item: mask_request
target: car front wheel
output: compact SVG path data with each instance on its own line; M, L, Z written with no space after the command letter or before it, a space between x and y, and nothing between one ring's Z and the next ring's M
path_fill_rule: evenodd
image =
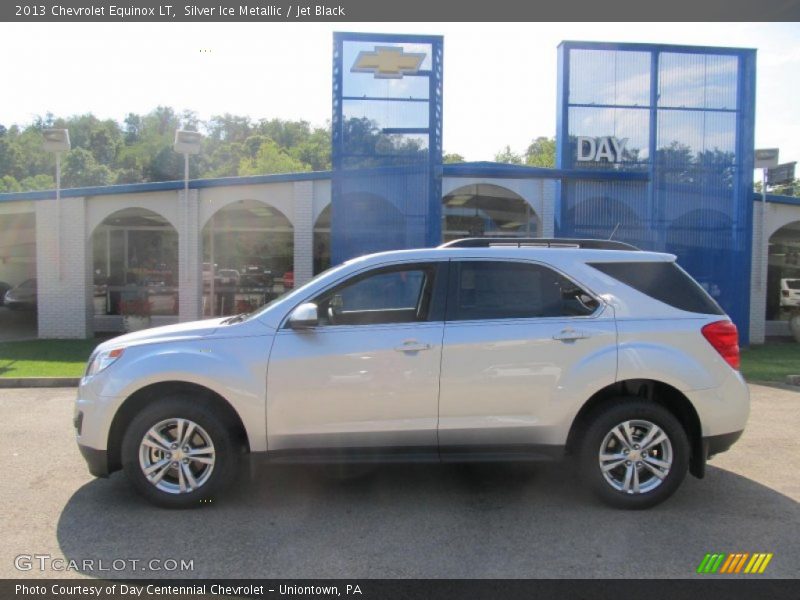
M616 508L643 509L657 505L672 495L682 483L688 469L690 454L689 441L682 425L672 413L662 406L642 400L633 398L619 400L593 413L584 434L579 458L582 477L599 498Z
M238 453L230 431L214 411L207 407L182 397L172 397L149 405L133 419L123 438L122 451L123 470L135 489L153 503L166 508L186 508L197 507L212 500L218 492L231 483L237 469Z

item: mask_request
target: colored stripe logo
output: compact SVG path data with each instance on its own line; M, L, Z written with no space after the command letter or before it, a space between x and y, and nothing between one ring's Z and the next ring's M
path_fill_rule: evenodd
M759 574L764 573L773 556L773 553L706 553L696 571L699 574Z

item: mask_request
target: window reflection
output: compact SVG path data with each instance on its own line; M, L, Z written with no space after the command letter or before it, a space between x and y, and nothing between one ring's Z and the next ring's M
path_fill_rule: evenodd
M659 107L721 109L736 109L736 87L738 63L737 57L733 56L684 53L660 53L659 58Z
M516 193L504 187L486 184L475 184L459 188L443 197L443 222L442 233L444 242L466 237L536 237L541 235L540 230L539 218L526 201Z

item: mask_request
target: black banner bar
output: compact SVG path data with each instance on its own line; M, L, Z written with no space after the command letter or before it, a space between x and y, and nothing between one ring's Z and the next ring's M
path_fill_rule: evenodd
M485 2L457 2L421 0L404 0L397 2L369 0L195 0L191 2L166 0L13 0L0 3L0 21L27 22L340 22L427 22L582 21L610 22L663 21L800 21L800 0L674 0L664 1L620 0L579 0L526 2L518 0L493 0Z
M0 599L75 600L94 598L102 600L157 599L203 600L229 598L273 599L284 598L311 598L322 600L349 598L356 600L583 600L618 600L628 598L644 598L648 600L730 600L780 600L797 598L795 580L772 580L749 576L733 576L726 578L700 576L691 580L372 580L141 580L0 580Z

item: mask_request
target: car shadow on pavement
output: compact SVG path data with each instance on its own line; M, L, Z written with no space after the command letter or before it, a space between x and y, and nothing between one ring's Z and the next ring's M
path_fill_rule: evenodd
M737 474L710 466L703 482L689 476L673 498L649 511L621 511L604 506L583 491L567 464L557 464L381 465L351 475L336 468L272 465L244 468L235 487L222 497L195 510L178 511L155 508L133 493L119 472L107 480L94 480L75 491L60 515L56 534L64 558L75 561L96 560L92 568L81 569L84 574L97 577L363 578L430 577L469 578L498 577L691 577L705 552L772 552L776 554L765 576L796 576L800 565L800 507L794 499ZM170 561L192 561L191 569L173 569ZM100 558L107 570L97 571Z

